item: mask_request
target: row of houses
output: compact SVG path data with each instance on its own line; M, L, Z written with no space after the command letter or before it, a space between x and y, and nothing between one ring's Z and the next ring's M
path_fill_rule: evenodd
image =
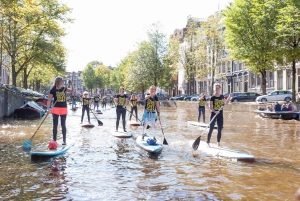
M262 78L260 74L253 73L252 71L248 70L244 63L230 59L230 55L224 50L220 51L219 55L213 55L214 53L211 48L207 48L208 61L207 62L211 64L211 57L216 56L216 61L217 71L213 79L210 74L206 78L194 76L193 82L186 82L186 73L182 65L178 62L178 74L174 78L175 83L173 88L169 92L170 95L174 96L178 94L188 94L201 93L212 94L212 89L213 81L222 84L222 93L243 92L251 92L262 93L261 82L262 84ZM291 66L287 66L283 68L278 68L273 72L267 72L266 80L266 87L267 93L276 90L292 90L292 73ZM176 29L171 37L180 41L180 46L184 46L187 45L185 41L185 35L188 28L188 22L187 26L182 29ZM300 90L300 63L296 63L296 95ZM193 18L193 20L203 21L207 21L207 19ZM226 29L222 23L220 26L223 31ZM191 20L191 16L188 17L187 21Z

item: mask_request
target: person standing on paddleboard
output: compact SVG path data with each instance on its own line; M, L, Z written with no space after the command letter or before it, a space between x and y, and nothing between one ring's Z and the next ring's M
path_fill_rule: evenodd
M131 122L132 114L133 116L133 111L135 111L136 122L138 121L138 117L137 106L137 100L135 94L132 94L131 97L130 101L131 103L131 109L130 118L129 118Z
M48 97L47 106L47 112L50 112L49 110L51 103L53 97L54 99L54 104L53 108L51 112L53 118L53 141L55 141L56 143L57 137L57 130L59 115L60 117L63 137L63 141L62 145L66 145L66 118L68 113L67 106L66 92L70 92L73 93L75 92L74 87L71 80L70 79L68 83L71 85L71 89L69 89L65 86L63 86L63 81L62 77L57 77L52 88Z
M205 123L205 111L206 97L204 93L201 93L199 99L199 104L198 113L199 111L198 118L198 122L200 122L201 112L203 116L203 123Z
M152 85L149 90L149 92L145 97L145 108L142 120L143 122L143 133L142 140L144 140L144 136L146 136L145 130L147 127L149 119L150 120L152 124L152 131L153 139L155 139L156 126L155 122L158 116L159 117L160 115L159 100L157 96L156 95L156 87ZM157 116L156 114L155 110L157 111Z
M90 121L90 111L89 111L91 103L91 98L89 98L88 93L86 90L83 94L83 96L84 97L80 98L80 100L82 103L82 110L81 123L82 125L85 111L87 111L88 123L91 124Z
M223 100L225 99L223 95L220 93L221 89L221 85L219 83L215 83L214 86L215 95L212 96L210 100L210 106L211 114L210 118L211 120L210 125L209 132L207 136L207 143L209 147L211 135L213 131L216 120L217 122L217 128L218 132L217 137L217 143L219 147L221 146L220 143L221 138L224 119L223 118L223 110L219 111L221 108L223 104L228 104L229 101L232 96L231 92L227 100ZM213 117L216 115L217 115L215 118Z
M94 103L94 111L96 106L97 110L98 110L99 106L99 102L100 98L99 94L95 94L97 95L95 96L93 101Z
M116 107L117 120L116 121L116 132L118 132L119 123L121 115L122 115L122 119L123 127L124 132L127 132L125 126L126 121L125 123L126 111L126 106L128 103L128 97L125 93L124 95L124 87L120 87L119 92L114 99L114 100Z
M71 97L72 105L72 109L76 109L76 100L77 102L76 90L73 95Z

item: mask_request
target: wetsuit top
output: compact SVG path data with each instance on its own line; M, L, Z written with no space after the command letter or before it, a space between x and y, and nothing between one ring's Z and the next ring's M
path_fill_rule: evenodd
M156 108L156 101L159 101L158 97L155 95L153 98L151 97L148 98L145 103L145 109L148 111L154 112Z
M199 108L205 108L205 105L206 99L204 96L204 98L199 100Z
M105 96L102 100L103 103L106 103L106 98Z
M61 89L56 89L56 87L54 87L50 90L50 94L52 94L54 98L54 103L55 103L54 107L65 108L67 107L66 98L66 96L65 87L59 88Z
M126 103L126 99L129 97L125 94L121 96L119 93L116 97L117 98L118 98L117 108L123 108L123 107Z
M82 98L82 106L89 107L89 100L91 100L91 98Z
M214 95L213 95L210 100L211 101L213 101L213 109L216 111L220 110L221 106L222 108L224 96L222 95L221 95L218 97L217 97ZM222 109L220 112L222 113Z
M94 103L98 103L99 101L99 96L95 96L94 99Z
M131 100L131 103L133 107L136 107L137 105L137 100L135 99L136 100Z

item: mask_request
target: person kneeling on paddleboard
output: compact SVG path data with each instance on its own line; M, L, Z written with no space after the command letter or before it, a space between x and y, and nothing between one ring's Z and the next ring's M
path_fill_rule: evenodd
M149 92L145 97L145 108L142 120L143 122L143 133L142 140L144 140L144 137L148 135L145 132L146 127L147 129L148 121L150 120L152 124L152 131L153 139L156 140L155 138L156 126L155 122L157 118L157 117L158 114L158 118L160 115L159 100L157 96L156 95L156 87L152 85L149 90ZM156 114L155 109L157 112L157 114L156 116Z

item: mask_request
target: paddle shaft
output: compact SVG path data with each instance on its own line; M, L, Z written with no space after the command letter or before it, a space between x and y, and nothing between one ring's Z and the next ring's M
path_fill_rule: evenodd
M164 138L163 144L168 145L168 144L165 138L164 132L162 126L162 124L159 116L159 120L161 128Z

